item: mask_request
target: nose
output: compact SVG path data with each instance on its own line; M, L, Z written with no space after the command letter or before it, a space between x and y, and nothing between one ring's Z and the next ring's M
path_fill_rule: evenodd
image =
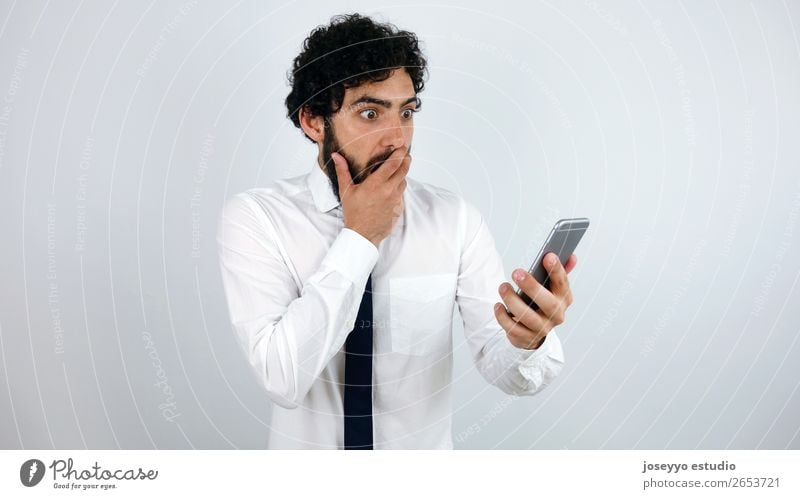
M382 146L386 149L390 149L392 150L403 147L407 147L410 142L411 136L413 132L412 126L403 124L400 118L396 118L386 129L383 130L382 139Z

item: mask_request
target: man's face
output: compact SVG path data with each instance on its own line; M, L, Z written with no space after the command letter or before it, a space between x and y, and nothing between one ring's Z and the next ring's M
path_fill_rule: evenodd
M341 109L332 115L326 128L320 154L320 158L325 172L331 181L335 196L339 198L337 177L331 154L338 151L346 160L354 183L360 183L370 174L382 165L395 149L404 148L409 154L413 135L413 115L419 108L420 102L415 94L411 79L404 69L394 70L388 79L378 82L369 82L360 86L346 89Z

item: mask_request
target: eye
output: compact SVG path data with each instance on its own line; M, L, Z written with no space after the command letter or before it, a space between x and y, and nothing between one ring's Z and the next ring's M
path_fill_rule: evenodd
M413 115L419 110L411 108L410 108L403 110L402 115L405 119L409 119L413 118Z
M363 117L368 120L373 120L377 118L378 114L375 110L370 108L359 112L359 114Z

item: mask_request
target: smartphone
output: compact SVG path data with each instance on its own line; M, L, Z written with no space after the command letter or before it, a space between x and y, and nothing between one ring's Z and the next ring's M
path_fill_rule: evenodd
M529 272L537 281L549 289L549 275L543 264L543 258L547 253L554 252L558 257L562 265L565 265L568 259L574 251L589 225L589 218L570 218L557 221L531 265ZM529 306L535 310L539 308L534 301L518 288L517 295Z

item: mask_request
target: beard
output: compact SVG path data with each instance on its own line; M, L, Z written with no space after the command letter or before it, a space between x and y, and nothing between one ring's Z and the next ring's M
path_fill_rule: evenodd
M332 123L328 122L328 126L325 129L322 151L323 170L329 179L331 184L332 189L337 200L341 201L339 190L338 177L332 157L332 152L338 152L346 160L351 178L353 179L353 183L358 184L362 182L382 165L395 150L390 150L372 157L364 164L360 164L350 155L342 149L336 136ZM409 147L408 154L412 148Z

